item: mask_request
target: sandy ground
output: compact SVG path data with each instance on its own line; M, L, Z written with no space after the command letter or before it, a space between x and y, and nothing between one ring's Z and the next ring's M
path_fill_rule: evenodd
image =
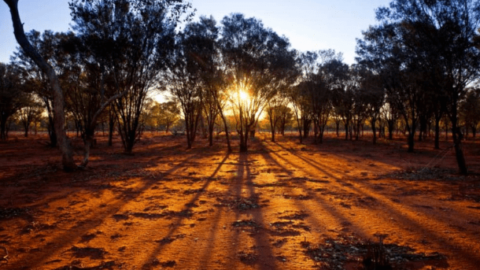
M480 269L480 143L465 143L467 162L472 173L467 177L457 175L451 143L442 143L442 150L433 150L431 141L417 144L417 153L407 154L404 139L391 141L381 140L374 146L368 138L358 141L346 141L329 136L322 145L298 144L296 139L279 137L276 143L269 142L268 135L260 134L251 145L248 153L226 153L224 142L217 141L215 146L208 148L206 140L199 140L191 150L186 150L184 138L146 134L136 147L134 156L123 155L119 140L113 147L108 147L104 137L100 137L88 168L74 173L65 173L59 169L58 151L42 145L46 138L18 138L0 144L0 269L313 269L360 269L373 255L385 252L393 269ZM81 142L77 139L77 149L81 155Z

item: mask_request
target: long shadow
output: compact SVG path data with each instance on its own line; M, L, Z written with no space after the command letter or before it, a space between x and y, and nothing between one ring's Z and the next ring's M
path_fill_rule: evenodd
M221 208L219 208L212 220L213 225L210 232L208 238L207 236L208 245L203 251L202 257L199 260L199 265L203 266L207 266L209 262L210 259L214 253L215 244L217 241L219 229L219 225L220 221L224 214L225 215L229 213ZM226 194L230 194L233 190L234 186L232 184L227 191Z
M340 178L335 176L334 174L328 172L327 170L333 171L336 173L341 174L342 172L338 170L331 168L327 168L323 165L312 159L307 157L303 157L299 154L291 153L318 170L333 178L338 182L342 183L342 187L352 186ZM384 196L374 191L374 190L368 182L362 181L356 181L357 184L364 187L369 192L375 194L378 198L378 196L389 202ZM358 189L354 190L359 194L365 193L365 191ZM450 219L444 220L436 218L437 221L442 222L446 222ZM409 209L414 212L422 211L421 209ZM403 207L408 207L408 205L401 204L402 208ZM425 211L423 211L424 214L429 214ZM393 201L391 204L395 204ZM445 218L449 218L446 215ZM474 235L468 236L470 237ZM354 188L349 188L352 189Z
M51 247L45 246L43 254L36 255L27 259L27 255L19 259L16 264L11 264L12 269L20 268L24 266L24 262L28 262L29 267L35 268L39 266L49 258L44 256L47 254L53 254L71 244L78 237L88 231L100 225L109 217L111 217L121 209L125 205L136 198L132 198L129 200L119 200L105 210L99 210L94 212L82 221L76 222L81 225L74 229L81 232L73 232L70 230L56 237L50 241L56 244ZM185 162L198 156L198 154L188 157L180 163L170 169L161 176L163 178L156 180L159 181L182 167ZM135 193L139 194L135 197L139 197L141 193L148 189L156 183L156 181L146 184ZM61 242L61 244L57 243Z
M232 184L236 199L237 198L241 197L242 189L244 183L246 168L248 165L248 161L243 157L247 153L239 153L239 160L237 164L237 175L235 178L235 182ZM227 257L231 259L226 266L227 269L236 269L237 261L233 258L237 258L238 245L240 247L240 232L237 230L233 230L233 235L231 240L233 248L229 249ZM235 216L233 220L239 220L240 216L240 212L236 208L235 212Z
M219 162L218 166L216 168L213 173L209 176L207 181L203 185L201 188L204 192L214 180L215 177L218 173L225 162L229 157L231 153L227 153L223 160ZM173 223L176 225L171 226L165 237L166 238L170 238L178 230L181 223L186 217L180 216L175 219ZM159 244L154 250L150 252L147 261L155 260L156 256L160 254L165 246L166 245ZM185 204L186 206L185 210L190 210L197 200L198 201L202 193L199 192Z
M416 144L415 155L407 152L406 144L406 140L400 140L396 139L387 142L377 141L377 144L373 144L372 141L361 139L358 141L345 141L344 139L336 138L329 138L323 144L330 144L328 148L322 147L322 144L315 145L313 146L315 150L341 157L351 162L352 160L360 157L368 159L375 162L379 162L393 166L398 166L394 159L385 160L380 158L383 154L378 153L378 149L388 149L394 154L407 155L413 158L417 155L420 155L428 159L433 159L438 158L437 155L451 146L451 142L441 142L442 147L440 150L436 149L433 149L433 140L427 149ZM343 146L348 143L352 146L352 150L347 152ZM339 153L335 148L341 145ZM446 157L454 158L454 154L451 154ZM425 164L411 164L420 166ZM425 143L421 143L422 146Z
M272 251L267 234L263 233L257 233L253 236L257 247L259 247L259 258L263 259L267 258L267 261L270 261L274 263L273 255ZM250 169L248 165L248 153L240 154L240 159L244 165L247 174L246 179L247 179L246 184L249 190L250 196L252 200L255 198L259 198L259 195L257 194L252 181L252 177ZM253 217L254 217L254 221L262 228L266 227L263 218L262 212L260 210L251 212ZM273 265L265 263L260 262L259 269L275 269L277 268L275 264Z
M331 207L327 207L327 201L321 201L324 202L319 204L315 201L320 208L328 212L336 221L339 225L350 224L349 219L339 213ZM277 161L273 156L267 153L263 153L262 155L265 160L273 162L276 167L280 168L281 171L288 174L291 177L293 177L293 173L284 166ZM315 215L311 215L307 218L312 221L314 226L319 226L326 230L330 229L323 224ZM301 210L305 210L309 208L307 205L300 200L290 200L293 201L297 209ZM299 183L300 187L303 191L308 193L309 188L304 185L303 183ZM279 156L278 154L274 153L278 159L282 159L286 163L292 164L285 159ZM290 185L286 187L288 187L287 191L291 191ZM312 195L315 199L319 199L316 195ZM309 212L314 213L314 210ZM366 234L362 235L366 237ZM357 230L360 231L360 228Z
M328 212L330 216L337 220L337 223L341 225L345 224L349 224L351 226L353 225L350 219L348 219L345 215L341 214L338 210L331 206L330 207L330 202L326 201L326 200L321 198L316 195L311 195L316 199L314 200L321 209L323 209ZM291 165L299 169L304 169L281 156L276 153L273 154L277 157L277 158L282 160L286 163ZM370 236L366 234L362 228L358 227L357 227L360 232L362 237L367 238ZM309 188L307 187L306 187L304 183L298 183L302 186L301 187L303 190L308 192ZM278 166L282 166L271 156L270 157ZM327 185L328 187L328 184L324 184Z
M463 243L458 243L452 246L451 239L446 239L445 236L434 232L430 229L425 228L425 226L415 220L413 215L406 212L401 212L396 209L399 208L406 208L406 205L396 205L385 198L383 195L379 194L367 187L363 190L356 188L352 185L341 185L346 183L331 173L328 175L337 181L341 186L339 188L345 191L350 190L355 192L358 194L364 194L366 193L370 196L388 205L387 216L395 215L396 219L401 222L404 226L411 227L420 228L422 234L427 236L430 239L436 239L436 242L440 244L439 246L446 247L450 250L456 250L461 249L472 264L472 266L480 263L480 259L473 250L467 250ZM310 165L320 171L326 173L326 169L320 168L312 163L312 161L305 157L301 157L297 154L289 152ZM365 185L365 183L358 182L359 185ZM408 208L409 212L416 212ZM425 222L432 223L427 220L426 219ZM405 215L411 216L409 218ZM467 238L471 238L469 235Z

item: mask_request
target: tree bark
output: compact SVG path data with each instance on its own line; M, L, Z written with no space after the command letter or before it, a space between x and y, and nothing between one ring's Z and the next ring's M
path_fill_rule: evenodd
M22 22L21 21L18 10L18 0L4 0L7 5L9 6L13 24L15 37L17 41L27 55L35 62L48 78L53 91L55 116L54 117L55 129L57 136L62 157L62 163L64 171L74 171L77 167L73 158L73 150L66 134L65 125L64 100L62 90L58 79L53 68L45 61L31 45L25 35Z

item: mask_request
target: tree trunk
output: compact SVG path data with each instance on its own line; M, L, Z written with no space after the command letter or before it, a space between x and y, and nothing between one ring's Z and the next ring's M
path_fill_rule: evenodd
M376 136L376 128L375 123L376 125L376 120L377 119L373 118L372 117L371 122L373 137L373 144L376 144L377 137Z
M30 122L26 121L23 123L24 127L24 137L28 137L29 129L29 123Z
M302 130L301 121L297 116L297 123L299 135L299 138L300 144L303 143L303 139Z
M349 130L349 123L347 122L346 121L344 125L345 127L345 140L348 140Z
M459 127L457 127L456 111L455 109L453 114L452 112L453 118L452 120L451 118L452 130L452 135L454 143L455 154L459 171L459 173L463 175L467 175L468 173L466 162L463 152L462 148L461 143L463 136Z
M55 129L57 136L62 157L62 163L64 171L74 171L77 167L73 158L73 150L66 134L65 126L64 99L62 90L58 79L53 68L45 61L31 45L25 35L22 22L21 21L18 10L18 0L4 0L7 4L9 6L14 28L14 33L17 41L24 51L39 67L48 78L53 91L54 102L55 120Z
M0 140L5 141L7 138L7 127L6 129L7 122L7 118L3 116L1 116L0 119Z
M310 121L304 118L303 121L304 122L303 129L303 138L308 138L310 129Z
M275 128L273 123L272 125L272 121L270 121L271 131L271 141L274 142L275 142Z
M355 141L358 141L360 134L360 121L358 121L355 130L356 128L355 137Z
M111 113L109 119L109 124L108 141L108 146L112 146L113 144L113 136L115 124L115 119Z
M415 130L416 124L414 120L411 125L406 124L406 128L408 132L407 142L408 144L408 152L412 153L413 152L414 152L415 133Z
M228 126L227 121L223 113L223 109L222 111L221 108L218 104L220 115L224 124L224 128L226 136L227 144L228 148L228 152L232 152L231 144L230 142Z
M92 129L91 127L87 129L83 137L84 137L84 158L80 166L82 168L86 168L88 164L89 160L90 150L92 146L93 143L94 145L94 128Z
M185 119L186 129L185 129L187 141L187 149L191 149L192 147L191 134L192 130L191 125L191 120L187 120L191 117L187 116Z
M414 140L415 132L413 131L409 131L408 138L408 152L414 152Z
M435 131L434 148L436 149L440 149L439 145L440 129L439 123L441 118L437 117L435 119Z
M247 152L248 150L248 138L249 130L245 130L240 132L240 152Z
M208 130L209 134L209 146L213 146L213 137L214 129L214 125L209 124Z
M57 134L55 130L54 123L54 121L52 117L49 117L48 121L48 125L47 128L49 136L50 142L50 146L52 147L56 147L58 142L57 138Z

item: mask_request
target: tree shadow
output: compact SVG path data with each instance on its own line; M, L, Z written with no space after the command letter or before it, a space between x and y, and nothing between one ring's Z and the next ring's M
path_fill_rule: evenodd
M283 147L287 151L295 157L304 162L316 170L327 175L335 181L327 185L336 184L335 188L343 192L353 192L358 195L363 194L371 197L386 205L387 212L383 214L383 221L381 216L379 222L385 222L390 216L397 222L401 224L402 231L409 227L421 232L429 241L436 242L437 245L447 250L462 250L463 255L473 266L480 262L474 251L470 249L460 242L453 244L451 238L434 230L438 222L448 226L448 220L440 221L431 221L425 218L421 224L415 214L419 209L412 209L407 205L401 205L391 201L374 189L366 181L356 181L355 183L358 187L334 175L342 173L326 167L319 164L308 157L302 156L302 153L296 153ZM278 156L294 166L301 168L293 163L291 159L287 160L280 156ZM471 239L474 235L466 233L463 238ZM465 233L457 230L457 233ZM436 219L435 216L430 218ZM424 214L428 213L420 211ZM333 173L329 171L334 171ZM397 227L398 225L393 225Z

